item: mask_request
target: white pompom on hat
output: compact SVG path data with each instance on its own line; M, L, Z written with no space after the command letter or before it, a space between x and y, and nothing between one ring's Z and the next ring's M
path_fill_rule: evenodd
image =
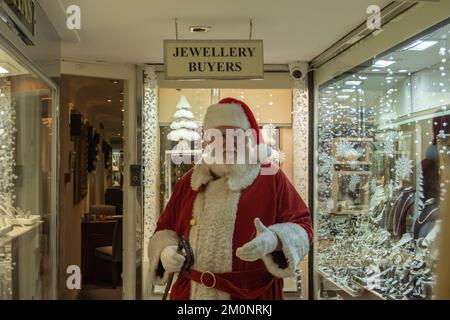
M220 100L218 104L211 105L207 110L204 120L203 130L206 130L226 126L230 126L240 128L244 130L253 129L255 136L254 136L258 149L258 158L261 163L265 162L270 156L271 152L271 148L263 142L264 140L258 124L250 108L244 102L234 98L225 98Z

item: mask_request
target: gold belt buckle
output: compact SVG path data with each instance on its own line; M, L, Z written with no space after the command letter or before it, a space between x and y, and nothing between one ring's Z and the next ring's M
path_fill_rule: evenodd
M215 275L211 272L207 271L206 271L202 272L202 273L200 277L200 281L202 285L206 288L211 289L209 288L214 288L216 284L216 279ZM207 286L203 281L203 278L205 274L208 274L212 276L213 280L213 284L211 286Z

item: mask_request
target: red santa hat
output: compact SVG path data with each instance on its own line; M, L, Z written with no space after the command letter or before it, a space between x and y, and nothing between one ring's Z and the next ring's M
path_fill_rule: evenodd
M204 130L206 130L223 126L231 126L240 128L244 130L253 129L255 141L258 148L258 158L261 163L266 161L270 155L271 151L270 147L264 143L264 140L257 122L249 106L244 102L234 98L225 98L220 100L218 104L212 105L208 108L204 120Z

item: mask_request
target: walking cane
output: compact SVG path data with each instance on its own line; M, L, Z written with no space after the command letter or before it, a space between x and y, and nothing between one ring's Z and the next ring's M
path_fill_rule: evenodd
M190 273L190 270L194 263L194 256L193 251L189 243L185 237L180 235L177 249L177 253L181 254L183 250L183 248L186 253L186 261L181 270ZM171 273L169 277L168 281L166 285L162 300L167 300L167 297L173 281L174 275L176 273Z

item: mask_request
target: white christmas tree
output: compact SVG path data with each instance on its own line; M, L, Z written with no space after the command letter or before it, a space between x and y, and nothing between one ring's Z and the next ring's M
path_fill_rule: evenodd
M193 120L194 116L192 112L190 111L191 107L186 97L182 95L176 107L178 109L173 116L175 121L171 123L170 127L172 131L168 134L167 138L168 140L178 142L174 149L177 150L191 150L191 142L199 140L201 138L199 133L195 131L199 127Z

